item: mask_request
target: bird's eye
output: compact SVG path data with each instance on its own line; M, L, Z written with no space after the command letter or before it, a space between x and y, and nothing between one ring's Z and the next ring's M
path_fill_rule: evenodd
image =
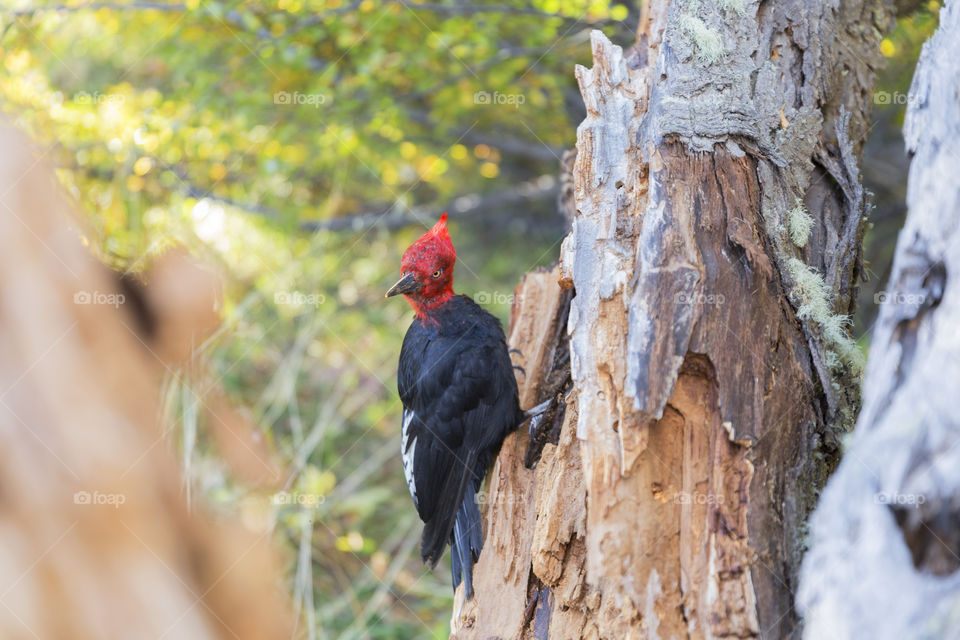
M438 279L441 275L443 270L441 269L437 269L437 270L433 272L432 277L434 279Z

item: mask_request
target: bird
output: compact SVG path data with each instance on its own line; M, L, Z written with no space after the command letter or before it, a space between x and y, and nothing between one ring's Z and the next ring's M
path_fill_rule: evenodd
M453 278L456 254L446 223L449 216L445 212L436 223L402 254L400 279L386 292L386 297L403 295L416 312L402 343L398 367L398 390L403 408L401 430L401 457L405 480L424 528L421 543L421 558L434 568L450 543L453 590L463 582L465 599L473 599L473 564L478 560L482 547L482 522L476 498L486 473L506 437L529 416L520 408L517 383L501 322L467 296L453 293Z

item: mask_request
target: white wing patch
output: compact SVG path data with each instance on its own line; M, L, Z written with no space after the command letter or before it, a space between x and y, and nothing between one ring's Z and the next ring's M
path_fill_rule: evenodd
M408 446L409 432L409 428L416 414L409 410L404 410L403 414L401 447L402 463L405 477L408 488L414 501L415 506L418 506L417 499L414 472L414 461L417 439L415 436Z

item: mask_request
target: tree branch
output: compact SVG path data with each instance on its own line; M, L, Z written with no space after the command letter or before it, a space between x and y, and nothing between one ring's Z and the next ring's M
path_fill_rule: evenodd
M582 28L596 28L603 25L619 25L627 27L632 32L636 25L631 26L628 22L605 18L589 21L578 18L543 11L528 7L517 7L506 5L488 5L458 4L448 5L432 3L419 3L415 4L402 0L398 3L412 10L425 11L441 14L457 16L469 16L483 14L493 14L533 16L546 19L561 19L571 27L578 26Z
M186 4L177 2L172 3L145 1L127 3L107 2L93 2L81 5L70 6L62 5L36 7L6 12L14 18L32 16L42 12L73 13L87 10L94 11L102 9L117 10L151 10L167 12L180 12L186 10Z
M327 220L301 222L300 229L307 231L359 231L375 226L379 226L388 229L395 229L436 219L442 212L448 212L451 217L458 218L468 217L481 211L556 197L559 191L558 181L552 176L544 175L533 180L523 183L512 189L488 195L473 194L457 197L447 207L436 204L405 209L395 208L377 212L370 212L332 218Z
M438 217L445 210L452 217L466 217L485 209L506 207L526 202L556 198L560 191L560 184L556 177L546 174L506 190L490 194L471 194L455 197L451 203L434 203L418 207L405 207L398 205L382 210L339 216L324 220L301 221L299 228L304 231L357 231L376 226L392 229L400 228ZM177 178L180 186L175 190L185 196L199 200L206 199L252 214L280 222L285 216L281 211L254 203L244 202L213 193L210 189L195 185L184 171L156 157L150 156L157 167L172 172ZM112 172L103 172L75 165L69 165L63 168L100 178L113 178Z
M414 4L400 0L387 4L399 4L414 11L426 11L442 15L455 16L469 16L483 14L495 14L538 17L546 19L560 19L572 27L593 28L607 24L624 26L633 31L629 22L606 18L590 21L526 7L516 7L505 5L470 5ZM81 5L58 5L34 7L6 12L10 16L17 17L32 16L42 12L74 13L81 11L93 11L104 9L123 11L130 10L153 10L167 12L181 12L187 10L186 4L181 2L161 2L145 0L127 3L113 2L92 2ZM317 24L331 15L347 13L358 8L359 1L346 6L320 12L301 21L293 28L297 31Z
M484 144L494 147L503 152L542 161L559 161L565 149L544 144L504 135L502 131L497 135L489 135L472 130L467 132L444 129L438 135L458 140L471 145ZM431 119L429 113L423 110L410 108L407 113L411 120L428 128L433 131L438 131L438 123Z

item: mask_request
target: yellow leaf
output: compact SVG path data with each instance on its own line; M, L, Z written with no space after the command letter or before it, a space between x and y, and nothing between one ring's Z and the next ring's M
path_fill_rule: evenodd
M290 145L285 147L284 147L281 153L281 159L292 164L296 164L304 162L308 156L308 151L306 147L302 145Z
M282 149L280 142L274 139L269 141L265 146L263 150L263 154L267 157L270 158L278 156Z
M326 496L336 485L337 480L335 474L329 470L321 471L312 465L307 467L303 475L301 482L302 491L306 493L318 496Z
M892 41L887 38L884 38L881 43L881 52L883 56L889 58L896 54L896 47Z
M398 183L399 179L399 175L395 168L391 165L385 165L381 172L381 179L384 184L389 185L394 185Z
M496 177L499 173L499 169L497 165L491 162L484 162L480 168L480 173L483 177L491 179Z
M5 56L4 63L7 70L13 73L23 73L28 67L32 58L28 50L23 49L18 50L13 50Z
M212 180L217 181L223 180L227 174L227 170L226 166L221 163L216 163L210 166L209 172L209 176Z
M625 20L628 15L628 8L623 5L616 5L612 7L610 13L610 17L614 20Z
M418 165L418 171L423 182L431 182L447 171L448 164L445 160L434 155L428 155Z
M133 169L134 173L138 176L142 176L147 174L151 169L153 165L152 159L145 157L140 157L134 164Z

